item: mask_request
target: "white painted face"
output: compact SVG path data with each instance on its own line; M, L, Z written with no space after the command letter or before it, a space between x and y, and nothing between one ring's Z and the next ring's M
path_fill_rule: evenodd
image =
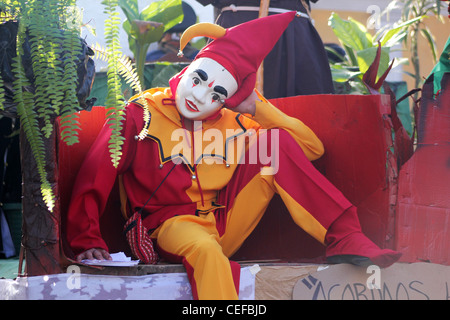
M204 120L218 111L222 106L225 99L229 98L237 91L238 87L237 82L230 72L217 62L209 58L199 58L193 62L186 70L181 79L178 85L175 98L178 111L183 116L188 119L195 120Z

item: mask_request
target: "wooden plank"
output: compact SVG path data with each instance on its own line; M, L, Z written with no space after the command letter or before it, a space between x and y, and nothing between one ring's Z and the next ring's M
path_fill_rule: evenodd
M265 94L263 93L264 77L263 75L264 71L264 66L263 68L264 62L262 62L259 68L258 67L256 82L256 88L261 94ZM270 0L261 0L260 4L259 17L259 18L263 17L268 16L269 7L270 3Z

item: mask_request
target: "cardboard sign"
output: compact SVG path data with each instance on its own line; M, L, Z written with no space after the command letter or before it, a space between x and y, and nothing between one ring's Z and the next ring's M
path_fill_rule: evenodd
M397 263L387 268L381 270L378 266L360 267L347 264L331 265L319 271L310 274L302 279L298 280L293 289L293 300L300 300L450 300L450 266L427 263Z

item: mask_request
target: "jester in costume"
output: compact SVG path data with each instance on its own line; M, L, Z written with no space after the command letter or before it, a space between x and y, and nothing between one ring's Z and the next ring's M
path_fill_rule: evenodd
M360 265L376 264L384 268L398 260L400 253L387 249L380 249L362 233L355 208L339 191L316 170L311 161L320 157L324 151L322 143L310 129L299 120L282 113L254 89L258 67L289 23L297 17L295 11L253 20L228 29L212 24L198 24L186 29L180 40L181 48L195 36L206 36L215 39L201 50L193 62L170 80L168 88L153 88L131 99L126 108L126 119L123 125L123 156L116 169L109 159L108 144L110 129L106 123L86 157L74 186L72 199L68 214L67 239L78 259L109 259L108 248L100 233L99 220L117 176L121 182L123 193L123 210L128 219L124 228L131 250L135 256L145 263L155 263L159 257L185 265L194 299L237 299L240 267L237 263L229 260L257 225L274 194L280 195L296 224L326 246L326 255L329 262L348 262ZM253 150L264 147L276 154L267 161Z

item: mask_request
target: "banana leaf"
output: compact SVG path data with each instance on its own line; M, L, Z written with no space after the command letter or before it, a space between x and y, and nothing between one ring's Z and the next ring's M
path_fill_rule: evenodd
M449 37L445 45L442 53L437 64L436 64L428 77L429 79L432 75L433 77L433 81L434 95L438 94L441 90L441 85L442 79L445 73L450 73L450 37Z
M165 32L177 24L182 22L184 16L181 3L181 0L164 0L151 3L140 12L137 0L119 0L119 4L127 19L123 23L123 27L128 35L129 48L133 53L136 64L136 69L142 87L144 83L144 67L146 59L146 54L151 43L159 41Z

